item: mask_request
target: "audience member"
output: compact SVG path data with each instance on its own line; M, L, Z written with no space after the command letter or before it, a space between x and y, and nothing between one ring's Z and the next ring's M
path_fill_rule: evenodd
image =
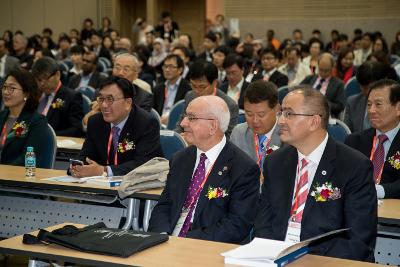
M182 78L182 75L184 64L182 60L179 56L171 54L165 58L162 68L164 77L165 77L166 81L157 85L154 89L154 109L160 114L162 123L167 124L170 112L174 104L180 100L184 99L187 92L191 90L190 84L186 80Z
M95 53L97 57L102 57L106 58L110 61L112 61L111 54L109 50L102 45L103 38L99 32L93 31L93 32L90 39L91 41L91 50Z
M238 105L241 110L244 106L244 93L246 89L249 84L244 78L244 62L242 57L236 54L231 54L226 57L223 63L223 67L226 73L227 81L222 84L219 88L222 91L234 100Z
M300 50L295 47L291 47L286 51L287 59L287 63L278 68L279 71L284 74L288 77L288 85L290 86L294 86L300 84L301 80L302 82L306 76L311 75L311 71L310 68L301 62L300 51Z
M25 153L28 146L33 147L36 155L36 167L48 167L46 160L48 151L46 149L48 141L48 130L46 118L36 112L39 101L40 95L36 82L31 73L26 70L17 67L10 71L2 87L1 93L5 108L0 114L0 126L2 130L0 136L0 163L3 164L24 166L25 162Z
M277 148L281 146L281 142L279 136L279 127L277 127L276 119L276 115L280 108L278 101L278 94L276 85L270 82L259 80L250 84L246 90L245 94L244 107L246 122L237 125L233 130L230 139L230 141L249 155L259 166L262 172L264 159ZM263 178L261 174L261 183L263 182Z
M315 38L311 38L309 42L309 51L310 55L307 57L303 58L302 62L310 68L312 74L318 74L318 59L323 48L323 44L321 40Z
M229 109L230 115L230 119L228 128L225 133L229 137L232 131L233 127L237 124L238 118L238 106L233 99L228 96L223 92L217 88L218 80L217 82L218 72L216 66L211 63L201 60L197 60L190 68L190 83L192 90L188 92L185 96L185 111L191 101L196 98L200 96L211 95L217 96L223 99L226 103ZM180 127L180 122L183 118L183 115L180 121L176 130L176 131L182 133L185 138L184 129Z
M154 31L154 27L151 25L147 23L146 19L140 17L138 18L137 18L133 26L132 27L132 32L137 33L137 44L140 45L149 45L146 40L146 33L149 32Z
M372 53L372 37L371 33L367 32L363 34L361 42L361 48L354 51L355 58L354 60L354 64L355 66L359 66L366 61L368 56Z
M338 78L342 80L345 85L354 75L355 77L356 69L353 64L354 59L354 55L353 48L349 47L345 47L340 50L337 59L336 63L336 67L333 70L333 76Z
M102 26L98 31L99 35L104 38L105 36L110 35L110 33L114 30L111 27L111 19L108 17L103 17L102 20Z
M323 53L319 58L318 63L319 74L307 76L302 82L302 84L308 84L313 88L321 92L327 98L330 109L330 113L332 117L338 118L340 113L344 110L345 106L346 100L344 92L344 84L341 80L337 78L332 76L332 72L334 65L334 60L331 54L327 53Z
M188 75L189 71L190 57L190 52L188 48L182 45L176 45L172 50L172 54L177 55L183 60L184 64L183 73L182 72L182 77L187 80L189 79Z
M98 89L105 78L105 76L97 71L96 70L98 59L95 53L91 51L88 51L83 54L83 59L82 70L81 74L77 74L71 77L69 81L68 87L72 89L77 89L81 87L91 87L94 89Z
M314 254L333 257L374 262L374 251L376 236L377 214L377 200L372 177L372 166L367 157L343 144L335 141L329 137L327 130L329 118L329 105L325 97L319 92L305 85L305 88L293 90L284 98L281 110L278 114L278 122L281 141L288 145L271 154L264 162L263 174L265 178L263 186L259 209L254 228L254 236L264 238L297 242L334 230L345 228L350 228L346 232L328 237L310 246L310 252ZM326 189L329 193L325 194Z
M275 38L275 34L274 30L270 29L266 31L266 40L265 47L269 47L271 46L277 50L278 50L281 44L278 39Z
M348 136L346 143L349 146L360 151L372 161L374 168L373 174L378 198L400 198L400 171L397 163L400 157L400 97L400 84L394 80L384 79L371 84L368 99L367 109L369 118L372 128Z
M305 44L305 40L304 42L302 32L300 29L295 29L293 32L293 37L292 39L293 43L298 43Z
M373 52L382 51L387 55L389 54L389 49L386 40L382 37L378 37L374 39L373 46L372 50Z
M82 104L82 96L79 92L75 92L71 89L63 86L60 80L61 74L58 65L54 59L45 56L44 58L37 60L32 67L32 73L35 78L41 93L41 97L37 111L47 117L48 123L51 125L58 136L82 136L82 123L81 123L83 115Z
M391 47L391 54L396 55L400 57L400 31L399 31L396 33L395 40L392 44Z
M265 81L270 81L274 83L278 88L288 85L288 77L284 74L280 72L277 68L279 61L279 51L269 48L264 48L266 49L261 50L260 54L262 69L262 71L258 71L253 77L252 81L260 80L261 79Z
M70 59L73 64L73 66L69 71L69 77L71 77L74 75L80 75L82 72L83 59L83 55L85 52L84 47L80 46L81 45L77 45L72 47L71 46L70 52L71 54Z
M161 70L162 64L167 55L167 54L163 39L159 38L156 38L153 43L153 50L151 55L149 59L148 60L148 64L160 72L161 72Z
M204 52L198 55L198 58L204 60L208 62L212 62L212 55L214 51L214 50L217 46L216 44L216 40L217 40L215 35L213 32L209 32L205 35L203 43L204 48Z
M11 71L19 66L19 61L18 59L14 57L9 55L9 50L8 50L6 41L4 39L0 38L0 80L4 79L7 75L8 76Z
M89 46L90 46L90 39L92 35L95 30L93 27L93 20L89 18L86 18L83 23L83 27L81 31L80 38L84 45Z
M25 69L30 70L33 63L33 56L28 53L27 48L28 41L27 40L22 34L15 34L13 38L13 53L10 55L18 59L21 67Z
M133 100L135 90L131 81L123 78L115 77L110 77L101 85L97 101L100 107L101 112L92 116L89 120L87 129L87 133L80 156L87 163L82 166L74 166L70 167L71 174L76 177L85 177L89 176L102 175L110 177L114 175L123 175L131 171L154 157L162 155L160 143L159 125L158 121L147 112L136 105Z
M162 18L161 24L155 28L155 30L160 38L161 38L167 42L167 44L171 43L176 39L178 38L179 34L179 28L178 24L174 21L172 20L171 15L169 12L165 11L161 13L161 20Z
M62 61L68 59L70 59L70 54L71 42L70 38L66 35L64 35L59 38L58 45L59 48L55 56L55 59L58 61Z
M159 200L152 213L149 226L149 232L164 232L171 235L183 237L230 243L239 243L249 235L255 216L255 207L258 199L259 181L259 170L256 164L245 153L229 142L225 136L229 122L229 113L228 106L221 98L214 96L202 96L193 100L187 107L184 118L181 123L188 141L193 145L175 154L171 161L166 186ZM218 190L222 194L216 194Z
M212 55L213 60L212 61L213 64L217 67L218 71L218 82L220 85L226 81L226 73L224 68L223 65L225 59L228 54L231 53L230 49L226 46L218 46L214 51Z

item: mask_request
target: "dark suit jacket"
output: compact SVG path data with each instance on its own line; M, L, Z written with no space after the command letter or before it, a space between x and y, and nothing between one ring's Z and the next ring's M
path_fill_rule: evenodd
M380 183L384 187L385 193L385 198L400 198L400 170L397 170L393 167L392 167L388 161L388 158L400 151L400 131L398 131L390 147L385 161ZM371 152L372 148L373 139L376 132L374 128L370 128L361 132L350 134L344 143L359 151L368 157L370 157Z
M228 141L218 157L210 174L200 194L196 209L194 214L193 223L187 234L187 238L192 238L232 243L238 243L248 236L256 214L255 206L258 198L259 182L259 169L255 162L237 147ZM166 186L159 200L152 213L148 231L172 233L180 216L196 162L196 147L191 146L177 153L170 162L170 168ZM227 190L229 196L210 200L206 197L209 185L214 188L220 187Z
M136 91L134 98L134 103L141 108L145 110L150 112L150 111L153 106L153 96L152 94L133 84L134 87Z
M249 84L248 82L244 80L244 81L240 90L240 94L238 102L238 105L240 109L244 109L244 99L245 89L246 91L247 87ZM218 88L222 91L227 94L227 93L229 86L229 82L225 82Z
M165 83L161 83L154 87L153 93L154 91L154 108L160 115L161 117L164 106L165 96L165 87L166 87ZM182 78L178 87L175 99L174 98L174 103L175 103L180 100L184 99L186 93L191 90L191 86L190 85L187 81Z
M272 82L279 88L283 86L287 86L288 84L288 77L284 74L277 70L269 77L269 81ZM258 73L253 76L252 82L258 80L263 79L262 69Z
M115 153L112 146L110 152L108 161L114 175L123 175L127 173L151 159L158 156L162 156L160 141L159 122L147 112L140 108L134 105L124 126L120 133L119 143L126 141L133 141L134 145L134 149L123 152L118 152L118 166L113 166ZM87 134L80 154L82 159L88 157L103 166L107 165L107 149L111 128L110 123L105 122L101 113L98 113L90 117L87 128Z
M348 97L347 100L344 116L344 121L348 126L352 132L355 132L362 131L364 127L364 121L366 112L367 100L366 96L364 94L360 93L359 94Z
M350 228L349 233L333 236L325 239L311 247L311 252L320 255L357 260L374 261L374 249L376 236L377 214L377 198L372 176L372 164L363 154L329 138L311 186L303 214L300 239L304 240L332 230L343 228ZM260 206L255 225L255 236L265 238L280 240L285 239L292 203L298 157L297 150L292 146L286 146L276 151L269 156L264 163L264 174L265 180L263 185ZM341 194L341 198L324 202L318 202L310 195L317 185L321 185L326 182L331 182L333 186L339 188Z
M48 136L47 131L48 131L46 118L36 112L30 112L23 110L17 120L17 122L25 122L27 126L27 131L26 135L19 137L15 136L12 130L8 135L1 153L1 158L0 163L4 164L24 166L25 160L25 154L27 146L32 146L36 155L36 167L44 167L45 161L48 157L44 154L49 152L45 150ZM7 108L0 113L0 128L2 129L9 115L9 109Z
M53 108L51 105L46 116L49 123L55 131L57 136L82 136L82 121L83 115L82 102L83 102L81 93L73 91L73 90L64 86L62 86L57 92L54 98L52 103L55 103L59 99L64 101L63 106L58 108Z
M99 72L95 71L92 75L89 81L88 85L94 88L94 89L98 89L99 88L101 83L104 81L105 77L100 74ZM73 75L70 79L68 85L69 88L73 89L77 89L79 86L82 77L82 73L81 75Z
M331 115L336 118L338 118L339 114L344 110L346 102L345 94L344 93L344 86L343 82L339 79L337 78L332 76L329 81L325 95L328 101L330 107ZM309 75L300 83L303 84L307 84L313 86L317 79L318 79L318 75Z

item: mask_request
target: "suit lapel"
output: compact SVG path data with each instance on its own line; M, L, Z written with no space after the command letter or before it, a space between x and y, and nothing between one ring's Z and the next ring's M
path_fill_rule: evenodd
M369 128L365 134L361 134L361 143L358 149L365 155L369 158L370 158L373 143L373 139L375 135L375 129L373 128Z
M282 207L284 208L286 216L284 221L287 223L291 215L292 202L296 177L298 158L297 150L292 146L292 150L289 154L287 160L283 163L284 165L282 176L279 178L283 179L281 184L283 191L280 198L281 199Z
M399 130L396 135L389 149L386 159L387 159L392 156L399 150L400 146L400 130Z
M32 117L33 114L30 114L26 112L23 110L20 114L16 121L18 123L24 121L26 125L28 132L25 134L28 134ZM9 137L7 138L4 145L3 149L4 149L11 143L16 141L23 140L25 139L24 135L20 137L16 137L15 135L11 137ZM10 132L6 134L10 134Z
M209 200L206 195L208 191L209 186L215 187L220 185L222 180L230 178L226 178L230 171L231 167L230 160L232 159L233 153L230 147L229 142L227 142L222 150L214 164L207 180L203 187L202 191L200 193L197 204L193 221L195 221L201 213L204 208ZM222 188L227 190L229 188Z
M131 141L135 144L136 142L134 134L132 135L130 132L130 130L135 128L133 125L135 121L136 110L135 112L136 107L134 106L133 106L131 111L128 116L128 118L123 128L120 133L118 140L118 143L122 143L125 140L129 142L131 142ZM127 153L118 153L118 161L121 162L121 158L125 157L125 154ZM115 151L114 150L113 155L115 155Z
M314 191L317 186L320 186L326 182L331 182L334 175L335 170L334 165L336 153L336 145L334 141L330 138L328 138L328 141L316 171L314 177L313 181L309 190L308 196L304 210L302 222L303 223L307 224L306 220L308 220L312 213L312 209L316 202L312 196L310 195L312 191ZM335 184L332 185L335 186Z
M61 86L55 95L53 99L51 104L50 105L48 112L46 116L48 119L50 121L53 115L54 113L55 115L55 110L52 106L52 103L55 103L58 98L63 99L63 87L61 84Z

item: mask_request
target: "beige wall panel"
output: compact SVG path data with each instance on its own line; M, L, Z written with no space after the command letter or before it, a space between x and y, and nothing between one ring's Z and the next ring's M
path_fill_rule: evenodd
M1 1L0 2L0 26L1 34L5 31L3 30L12 29L12 0L3 0Z
M37 32L41 33L42 28L44 20L44 0L13 0L11 3L12 29L13 31L17 30L21 30L27 35L31 35Z

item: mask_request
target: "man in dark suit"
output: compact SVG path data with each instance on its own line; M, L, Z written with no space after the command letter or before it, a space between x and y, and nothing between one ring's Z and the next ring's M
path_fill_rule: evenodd
M238 243L248 236L256 213L255 206L258 199L259 176L260 172L257 165L243 152L227 140L224 134L228 127L229 119L228 105L220 98L215 96L202 96L195 99L188 105L185 116L181 124L184 129L187 140L193 145L177 153L170 162L170 168L166 186L159 200L152 213L149 226L149 231L156 232L163 232L177 236L222 242Z
M377 200L372 175L372 165L366 157L357 151L335 141L328 136L327 129L329 118L329 107L326 98L319 92L308 86L291 92L283 100L282 111L278 113L278 120L281 141L289 145L272 153L265 161L263 170L265 179L258 213L255 224L255 236L265 238L297 242L334 230L344 228L351 228L346 232L328 237L311 245L311 253L327 256L366 261L374 261L374 249L376 236L377 214Z
M201 60L197 60L190 68L190 81L192 90L188 92L185 96L185 110L190 102L197 97L201 96L210 95L215 95L221 98L225 101L228 106L229 111L230 115L230 120L228 128L225 134L229 137L231 133L234 126L236 126L238 119L238 114L239 110L237 105L234 100L233 100L223 92L217 88L217 83L218 71L215 65L212 64L212 63ZM177 127L176 131L180 133L184 131L180 125L180 121L184 118L182 116Z
M169 114L171 110L173 105L180 100L184 99L186 93L191 90L190 84L182 78L182 74L184 66L183 60L177 55L171 54L166 57L162 67L164 76L166 81L157 85L154 89L154 109L160 114L162 123L166 124L168 120Z
M367 98L369 90L369 85L378 80L385 78L387 74L385 66L382 62L367 61L360 66L357 71L356 78L359 84L360 84L361 92L355 95L353 95L347 98L345 110L344 115L344 121L348 126L352 132L358 132L370 128L370 124L367 115Z
M134 92L132 82L126 79L115 77L109 77L101 86L97 100L100 106L101 112L92 116L88 122L87 135L80 155L82 159L86 161L87 165L71 167L71 172L73 176L80 177L99 175L109 176L126 174L154 157L162 155L160 143L159 126L158 121L145 111L133 103Z
M8 56L9 51L8 51L6 43L4 39L0 38L0 80L5 78L10 72L12 70L19 66L19 60L16 58L9 55Z
M246 89L249 84L243 77L244 73L244 61L242 57L235 54L231 54L226 57L223 64L223 68L225 69L227 81L222 84L219 88L222 91L234 100L238 104L240 109L244 109L244 93Z
M344 84L341 80L337 78L332 76L332 71L334 64L334 60L331 54L327 53L323 53L320 57L318 61L318 67L319 71L318 75L310 75L305 78L301 83L311 85L314 89L319 90L322 94L326 96L330 107L331 116L338 118L340 113L344 110L345 104Z
M89 86L94 89L98 89L105 78L105 76L103 76L97 71L96 71L98 59L95 53L91 51L86 51L83 55L82 73L72 76L69 81L68 87L72 89L76 89L80 87L85 87Z
M273 82L278 88L288 85L288 77L284 74L277 70L277 68L279 61L279 52L272 48L268 47L260 51L261 64L263 69L259 71L253 76L252 81L260 80L261 79L267 81Z
M38 112L46 116L49 124L51 125L58 136L82 136L82 124L81 122L83 117L82 100L83 102L81 93L73 91L73 90L62 85L61 80L60 82L61 74L58 65L55 60L49 57L45 57L36 61L32 67L32 72L38 84L39 89L42 93L38 109Z
M353 148L358 150L371 159L374 166L374 179L378 198L400 198L400 104L400 85L395 80L384 79L371 84L370 89L367 108L368 114L372 128L348 136L345 143Z
M211 31L209 31L204 37L203 45L205 50L201 53L199 54L197 58L200 59L204 60L208 62L212 62L213 58L212 57L214 50L217 46L217 38L215 34Z
M124 53L117 56L114 61L114 67L113 65L112 75L122 78L129 79L133 84L135 80L138 80L139 63L136 57L128 53ZM149 112L153 106L153 98L152 94L148 92L134 84L133 86L134 94L134 103L139 107ZM85 115L82 122L83 126L86 127L89 117L100 112L100 108L97 102L95 100L92 104L92 108L90 112Z

